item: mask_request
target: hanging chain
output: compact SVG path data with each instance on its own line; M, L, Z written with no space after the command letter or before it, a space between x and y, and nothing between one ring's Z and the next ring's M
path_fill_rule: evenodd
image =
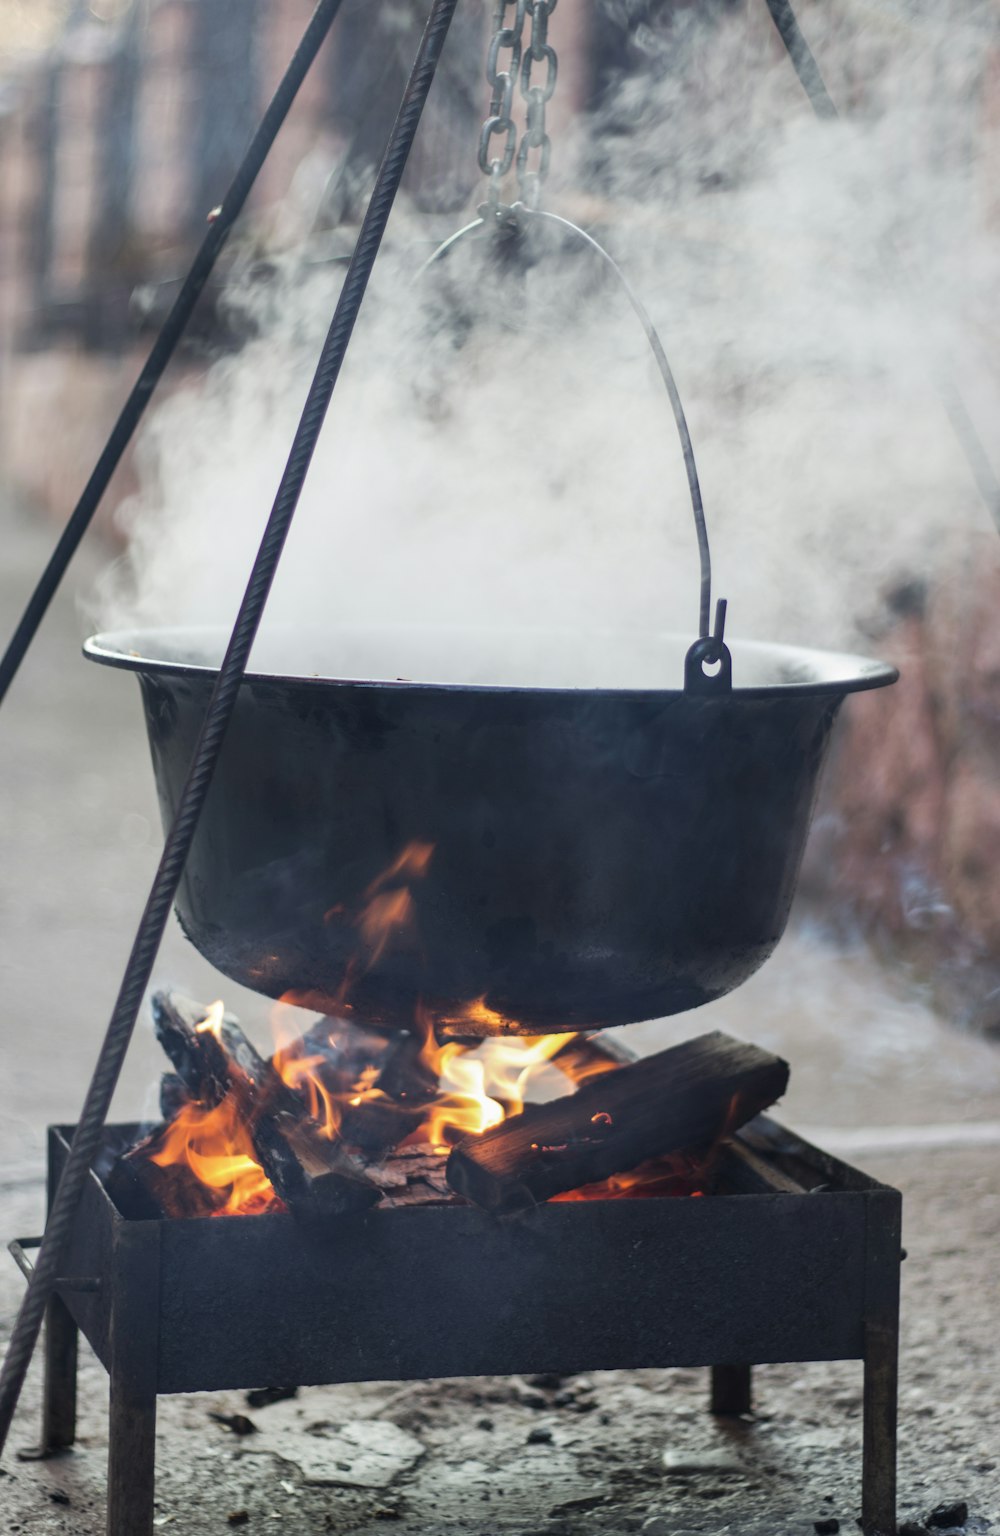
M554 94L558 69L557 55L548 40L548 22L558 0L527 0L532 20L530 43L524 52L521 70L521 92L527 104L527 125L517 154L517 177L522 200L533 210L539 206L542 187L548 172L551 155L551 141L546 130L546 105ZM541 69L533 82L535 65L544 66L544 82ZM536 152L538 158L529 165L529 157Z
M493 30L485 75L491 87L489 111L480 133L478 164L490 181L489 202L493 210L499 209L501 184L515 163L521 201L534 210L538 207L551 156L551 141L546 130L546 105L554 93L558 70L557 54L548 40L548 22L558 0L496 0ZM518 81L526 107L526 127L520 141L512 114L515 85ZM526 21L531 16L530 35L525 39Z

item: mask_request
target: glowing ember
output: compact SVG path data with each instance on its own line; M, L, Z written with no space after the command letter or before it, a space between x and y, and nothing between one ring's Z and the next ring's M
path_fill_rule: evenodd
M704 1180L707 1170L705 1161L698 1162L682 1155L660 1157L647 1161L629 1172L614 1175L605 1180L588 1184L550 1197L551 1202L701 1196L704 1192L697 1186Z

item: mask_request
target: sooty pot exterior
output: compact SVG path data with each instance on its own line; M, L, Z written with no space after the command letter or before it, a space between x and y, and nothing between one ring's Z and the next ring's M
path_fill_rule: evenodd
M393 1027L407 1027L420 1006L461 1033L542 1032L616 1024L680 1012L722 995L748 978L770 954L785 927L833 720L845 691L763 689L704 697L666 690L645 692L459 687L248 676L243 684L176 901L189 940L224 974L262 993ZM147 670L137 661L164 824L172 819L214 680L211 672Z

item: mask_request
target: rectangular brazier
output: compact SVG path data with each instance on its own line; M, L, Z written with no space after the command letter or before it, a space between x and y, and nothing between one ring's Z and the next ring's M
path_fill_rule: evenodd
M143 1338L143 1374L158 1393L251 1387L279 1380L308 1384L445 1376L865 1357L865 1326L892 1304L898 1277L900 1196L760 1119L753 1128L759 1144L780 1144L819 1193L762 1193L546 1204L502 1220L462 1204L369 1211L335 1220L321 1236L303 1230L287 1215L156 1221L123 1221L96 1175L90 1175L78 1218L66 1276L99 1278L97 1294L64 1288L60 1293L73 1319L109 1370L112 1365L112 1296L116 1330L130 1317L134 1346ZM56 1177L65 1158L70 1130L50 1130L50 1161ZM111 1129L116 1141L132 1128Z
M866 1536L895 1533L896 1401L901 1200L898 1193L839 1163L761 1115L725 1146L719 1168L721 1192L710 1196L552 1202L502 1219L461 1203L383 1207L331 1220L320 1236L284 1215L150 1221L123 1219L95 1172L88 1176L63 1274L48 1310L42 1444L49 1451L73 1445L76 1431L77 1329L83 1332L110 1373L107 1531L110 1536L153 1536L157 1394L269 1385L654 1366L712 1366L712 1412L741 1413L750 1408L753 1363L859 1357L864 1363L864 1440L861 1525ZM70 1128L49 1130L49 1200L68 1154ZM136 1137L137 1126L106 1128L106 1162Z

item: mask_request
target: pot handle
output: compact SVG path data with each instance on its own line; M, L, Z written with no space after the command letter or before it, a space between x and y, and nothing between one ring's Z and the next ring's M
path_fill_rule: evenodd
M684 687L686 693L707 696L730 693L732 689L731 653L724 642L727 601L723 598L717 602L715 628L712 635L702 636L693 643L686 653ZM705 672L705 666L717 666L718 670L713 672Z
M715 633L710 633L711 597L711 556L701 488L692 443L684 409L663 345L647 311L625 274L605 248L585 230L561 216L517 202L511 207L492 210L484 203L478 217L442 243L419 268L419 277L465 238L486 227L487 215L498 224L519 225L538 220L554 225L578 238L603 261L622 287L648 341L669 397L683 454L698 545L700 568L699 637L688 651L685 663L685 690L705 693L728 691L731 687L731 657L722 640L725 621L725 602L717 606ZM703 666L721 662L718 673L705 674Z

